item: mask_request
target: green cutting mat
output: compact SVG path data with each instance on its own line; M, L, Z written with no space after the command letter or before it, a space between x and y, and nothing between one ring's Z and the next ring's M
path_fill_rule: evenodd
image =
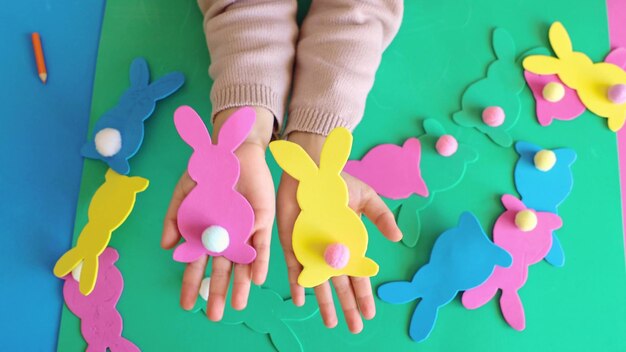
M566 225L558 232L567 256L565 268L555 268L543 262L531 267L528 284L520 291L528 319L525 332L516 332L503 322L495 300L475 312L463 309L458 298L440 311L439 319L429 339L421 344L412 343L406 331L415 303L393 306L377 300L378 313L359 336L351 335L341 317L338 328L327 330L318 315L308 321L291 324L307 351L329 350L514 351L626 351L626 285L615 135L606 128L605 121L588 113L572 122L556 122L548 128L539 127L534 118L534 104L528 88L522 94L522 115L512 134L515 140L526 140L549 147L568 146L579 152L573 168L575 183L573 192L560 209ZM427 260L433 241L440 232L455 225L460 212L471 209L488 229L502 210L498 197L504 193L514 193L512 170L517 157L513 149L499 148L473 129L466 129L453 125L449 116L460 107L461 92L471 82L482 77L493 56L490 46L491 31L496 25L507 28L515 40L520 53L535 46L546 46L548 24L560 19L569 30L576 48L589 54L595 60L601 60L609 47L604 0L586 1L411 0L406 3L405 19L397 38L386 52L368 101L364 120L356 130L353 157L361 157L370 147L383 142L399 143L422 132L421 121L428 116L439 120L462 141L471 144L481 153L459 186L436 196L433 204L424 212L422 238L415 249L387 242L369 222L370 244L369 255L381 264L380 274L373 279L374 287L387 280L407 279ZM120 253L118 265L124 276L126 286L118 306L124 318L124 335L146 351L230 350L235 340L238 350L272 350L269 338L242 327L209 322L203 315L186 312L179 307L179 289L184 266L159 247L162 222L172 190L191 152L177 135L172 118L176 106L189 104L207 119L210 113L208 68L209 60L202 30L202 18L194 0L108 0L104 20L95 82L91 124L116 102L128 85L128 67L133 57L147 57L154 78L173 70L182 70L188 79L182 90L158 105L154 115L147 121L145 142L139 153L131 160L131 174L146 177L152 181L148 190L138 195L135 211L114 234L111 243ZM85 223L89 200L104 178L105 164L86 159L75 226L75 238ZM59 351L76 351L85 349L77 318L64 307L59 338ZM266 285L286 297L289 292L281 250L274 232L271 267ZM275 181L281 174L268 153Z

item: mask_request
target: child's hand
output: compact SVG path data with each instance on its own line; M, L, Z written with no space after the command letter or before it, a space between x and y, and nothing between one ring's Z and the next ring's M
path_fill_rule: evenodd
M299 306L304 304L305 297L303 288L297 284L297 279L302 269L294 254L292 246L292 233L296 219L300 211L296 198L296 193L298 182L287 174L283 173L277 196L278 225L279 235L288 269L288 273L292 298L295 305ZM376 310L372 293L370 279L344 276L339 276L331 279L343 310L346 321L351 332L358 333L362 330L363 326L361 315L368 320L374 318ZM349 191L349 206L358 214L364 213L377 227L385 237L394 242L399 241L402 237L393 215L379 196L369 186L357 179L344 173L343 176ZM336 326L337 320L330 284L326 282L314 288L315 293L325 325L330 328ZM292 132L289 140L302 146L318 165L321 150L325 137L313 134L298 132Z
M234 264L234 277L231 303L234 309L242 310L247 303L251 280L258 286L265 281L268 270L271 234L275 212L275 202L273 181L265 159L265 151L273 130L274 118L271 112L262 108L255 108L257 115L255 126L246 140L235 152L240 162L240 177L236 189L251 203L255 216L255 222L250 242L257 252L257 256L253 263L245 265L241 264ZM211 280L207 310L208 318L216 322L222 319L233 263L223 257L213 257ZM174 191L170 205L165 218L161 244L163 248L170 249L177 245L181 237L177 225L177 214L179 206L196 184L185 171ZM181 306L187 310L192 309L195 304L208 260L207 256L187 265L183 276L181 292ZM235 109L229 109L219 113L216 117L213 135L217 136L221 126Z

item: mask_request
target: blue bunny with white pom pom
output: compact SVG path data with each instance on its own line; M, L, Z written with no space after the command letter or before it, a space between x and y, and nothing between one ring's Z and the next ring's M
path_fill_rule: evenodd
M163 99L177 91L184 84L184 75L179 72L172 72L150 84L150 74L146 60L142 58L135 58L131 64L130 71L130 86L121 97L118 104L101 116L96 123L91 135L91 139L83 146L81 153L84 157L103 160L112 169L120 174L127 175L131 169L127 160L136 154L143 140L144 132L143 122L153 113L157 101Z

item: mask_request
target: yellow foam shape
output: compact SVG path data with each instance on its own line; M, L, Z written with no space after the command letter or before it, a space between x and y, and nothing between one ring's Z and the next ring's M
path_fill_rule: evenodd
M577 91L579 98L588 109L600 117L607 118L609 128L613 131L618 131L623 126L626 116L626 104L615 104L608 99L608 89L615 84L626 84L626 72L616 65L604 62L594 63L586 54L573 51L571 40L564 26L559 22L554 22L551 26L549 32L549 39L553 50L557 57L541 55L533 55L526 57L523 61L523 68L533 73L542 75L557 74L564 84Z
M82 262L79 286L80 292L84 295L89 295L95 286L98 270L98 258L107 246L110 240L112 232L122 224L132 211L136 197L136 193L144 191L148 187L149 181L145 178L120 175L109 168L105 176L105 182L94 194L88 209L88 222L83 229L80 234L75 247L66 252L57 262L53 271L56 277L63 278Z
M292 177L299 181L297 192L297 200L301 210L293 228L292 243L294 252L303 269L298 279L298 285L305 287L314 287L335 276L346 275L358 277L369 277L378 274L378 264L365 256L368 240L367 231L359 216L348 206L349 199L347 186L340 174L349 156L353 137L347 129L339 127L333 130L326 139L322 149L319 168L304 150L297 144L286 141L277 141L270 143L270 149L279 166ZM340 269L336 269L327 264L324 258L324 252L327 246L338 242L349 248L350 256L347 265Z

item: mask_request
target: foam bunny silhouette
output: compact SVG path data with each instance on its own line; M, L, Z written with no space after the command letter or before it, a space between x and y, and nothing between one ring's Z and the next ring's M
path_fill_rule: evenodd
M182 73L174 72L167 74L153 83L149 82L150 78L147 62L142 58L135 58L131 64L130 71L130 86L121 97L117 105L102 115L95 124L90 139L83 147L81 152L84 157L101 160L108 164L110 168L121 174L128 174L130 170L128 160L137 153L143 140L144 132L144 121L153 113L157 101L163 99L177 91L185 81Z
M270 144L270 149L279 166L298 181L297 198L301 211L294 225L292 239L295 256L303 267L297 283L304 287L314 287L335 276L346 275L358 277L369 277L378 274L378 264L365 256L368 240L367 230L359 217L348 205L348 190L345 182L340 174L349 156L353 138L347 129L339 127L335 129L328 135L321 152L319 169L303 148L294 143L286 141L275 141ZM341 258L326 258L329 252L341 254ZM333 251L334 248L339 248L339 251Z
M100 256L100 268L96 285L92 293L88 296L84 296L79 290L79 284L70 274L64 277L63 295L66 303L71 312L81 319L81 332L88 345L87 351L104 351L109 350L113 352L128 352L139 351L138 347L122 336L123 324L122 318L116 307L124 286L123 278L115 263L119 257L117 250L111 247L107 247Z
M174 121L181 138L194 149L188 164L189 175L197 184L182 202L178 211L177 223L181 234L185 241L174 250L173 258L180 262L192 262L204 255L222 256L236 263L245 264L250 263L256 258L256 250L248 243L254 224L254 213L250 204L235 188L239 177L240 169L239 161L234 152L248 135L255 121L255 111L248 107L239 109L230 116L220 130L216 144L213 143L205 125L199 115L190 106L181 106L174 112Z
M361 180L370 186L380 195L392 199L402 199L414 194L427 197L429 192L420 172L421 144L418 138L409 138L400 146L389 144L382 144L373 148L360 160L349 160L344 168L345 172Z
M429 190L429 196L425 198L413 195L403 202L398 214L398 224L403 234L402 242L409 247L415 246L418 241L421 230L421 221L419 212L425 209L433 200L436 193L451 189L459 183L463 177L468 165L479 159L476 151L466 144L459 143L457 151L453 154L446 157L439 154L436 149L437 140L448 133L436 119L426 119L423 123L425 134L419 137L422 146L421 165L421 174Z
M561 218L557 215L549 212L540 212L529 209L518 199L511 195L503 195L502 202L507 211L500 215L493 228L494 243L507 251L513 257L513 264L508 268L497 267L487 281L479 286L464 292L462 298L463 305L469 309L475 309L485 304L494 297L498 290L502 290L500 301L501 310L508 324L517 330L523 330L525 326L525 318L524 309L518 291L526 282L528 277L528 267L542 260L551 248L552 244L552 232L562 226ZM536 226L525 231L516 226L516 217L523 211L530 211L536 218Z
M593 113L608 120L608 127L613 131L618 131L623 126L626 115L626 104L613 103L608 96L608 89L617 84L626 84L626 72L614 64L605 62L595 63L584 53L573 51L571 40L564 26L559 22L554 22L549 29L549 40L556 57L541 55L533 55L526 57L523 61L523 67L530 72L542 75L557 74L563 83L576 91L583 104Z
M418 270L411 281L401 281L386 283L378 287L378 296L384 301L395 304L403 304L421 298L413 314L410 324L409 333L412 339L419 342L424 340L428 337L434 326L439 308L447 304L462 290L466 290L482 284L491 274L496 266L505 267L511 266L512 258L507 252L490 241L477 220L471 212L465 212L461 216L457 227L445 231L437 239L434 244L429 262Z
M545 86L551 83L562 84L557 75L539 75L525 70L524 76L533 94L536 104L536 116L540 125L547 126L551 124L553 120L572 120L583 114L586 110L575 91L567 86L563 86L565 92L563 98L558 101L554 102L546 100L543 95L543 90Z
M82 263L82 267L80 275L80 292L84 295L90 294L94 288L98 274L98 258L106 248L111 238L112 232L116 229L127 219L133 208L137 193L144 191L148 186L149 180L139 177L130 177L118 174L113 169L108 169L105 175L105 181L94 194L88 209L88 222L82 230L74 247L69 250L57 261L53 271L56 276L60 278L64 277Z
M527 207L541 211L557 213L557 208L568 196L572 190L573 180L571 166L576 159L576 154L572 149L564 148L552 150L556 157L556 163L547 171L542 171L535 166L534 158L536 154L545 148L526 142L516 142L515 148L520 157L516 165L514 173L515 183L522 200ZM560 267L564 265L565 256L558 238L554 232L552 247L544 259L554 266Z
M295 306L290 299L283 299L276 291L251 284L248 305L244 310L239 311L229 308L225 309L221 323L234 325L243 324L250 329L258 333L268 334L277 351L303 351L303 347L296 334L289 326L291 322L305 321L316 315L318 311L317 305L313 299L313 294L306 294L305 304L299 307ZM206 303L208 299L210 282L210 278L204 278L199 294L202 299L197 301L194 312L206 309ZM230 306L229 302L226 302L226 307Z
M458 124L465 127L472 127L485 134L494 142L500 146L507 147L512 144L512 138L509 132L517 122L521 108L519 94L524 86L524 79L522 75L522 71L516 61L516 53L515 44L509 33L501 28L496 28L493 33L492 44L497 59L488 66L487 76L471 84L463 94L461 110L453 114L453 120ZM500 126L489 126L482 121L482 111L489 106L499 106L504 112L506 118Z
M626 69L626 48L625 48L620 47L613 50L606 56L604 61L608 63L614 64L622 69Z

